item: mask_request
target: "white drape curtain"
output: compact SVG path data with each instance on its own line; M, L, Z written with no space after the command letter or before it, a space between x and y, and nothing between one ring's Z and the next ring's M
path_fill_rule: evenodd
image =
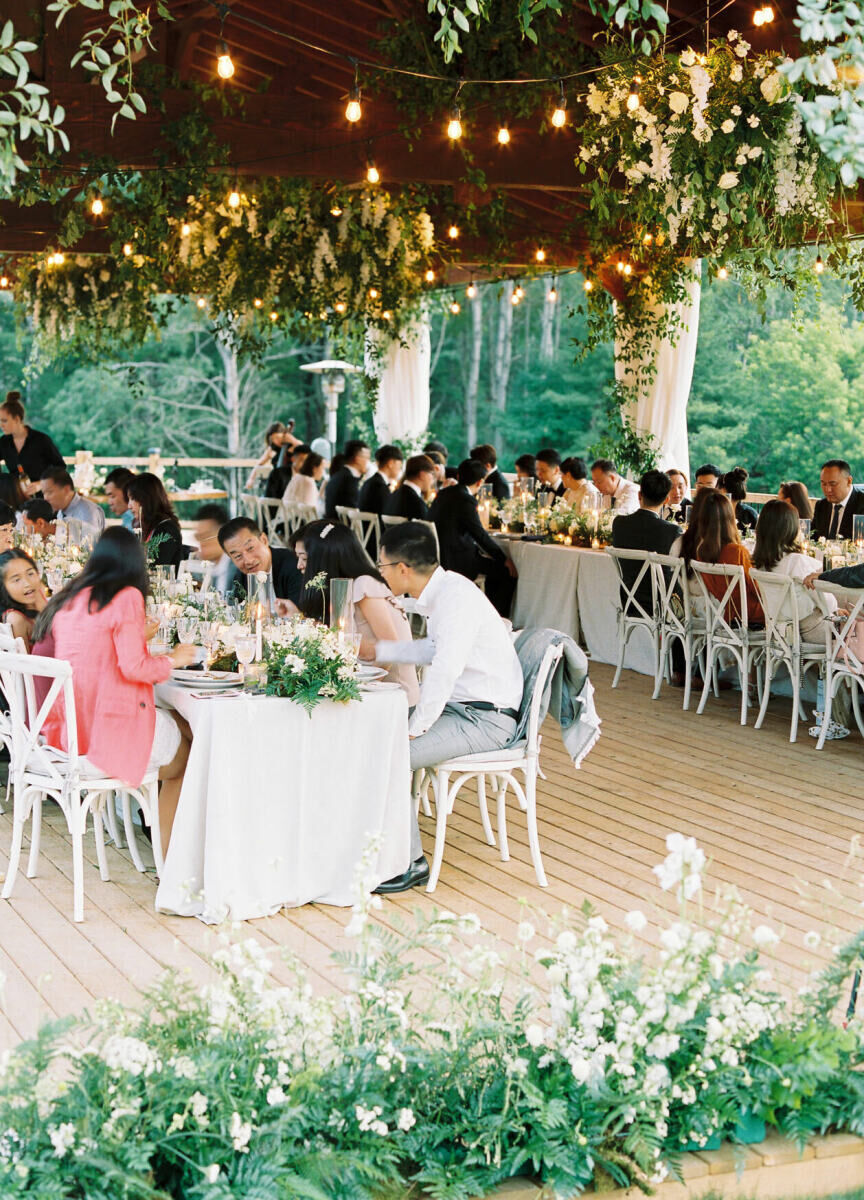
M378 398L374 415L374 427L379 444L418 439L428 428L430 408L431 341L428 314L423 312L402 333L401 339L393 338L384 347L382 360L373 351L374 346L382 344L378 330L368 330L366 337L366 373L379 375Z
M676 306L681 320L677 341L674 345L667 339L657 339L655 343L657 371L653 382L642 390L629 414L638 432L654 434L659 450L659 465L661 469L675 468L684 471L690 483L687 410L698 338L701 262L691 263L695 276L687 285L688 298ZM632 374L618 356L622 344L615 340L616 380L625 385L632 385Z

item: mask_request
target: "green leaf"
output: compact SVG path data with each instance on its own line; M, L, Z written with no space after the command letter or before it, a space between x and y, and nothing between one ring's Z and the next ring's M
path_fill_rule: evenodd
M456 24L465 32L470 32L470 24L461 9L453 7L453 17Z
M131 92L129 95L129 99L133 105L137 108L139 112L144 113L146 112L146 105L142 97L137 92Z
M0 35L0 49L5 49L11 46L14 38L14 27L10 18L6 22Z
M135 120L136 116L134 109L127 103L124 103L119 110L119 114L131 120Z

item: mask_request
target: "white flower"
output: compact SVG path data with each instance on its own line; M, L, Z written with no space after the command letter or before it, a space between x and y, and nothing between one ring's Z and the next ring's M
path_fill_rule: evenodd
M250 1122L243 1122L239 1112L233 1111L229 1131L229 1135L232 1139L232 1144L235 1151L242 1152L248 1152L248 1144L251 1138L252 1126Z
M180 1056L171 1063L175 1074L180 1078L192 1079L195 1074L195 1066L191 1058L187 1056Z
M735 82L741 82L743 79L743 67L739 64L734 64L730 71L730 81Z
M769 927L765 925L759 925L753 932L753 940L756 946L761 949L767 948L776 944L780 941L779 936Z
M751 146L748 151L748 158L752 160L757 158L762 155L763 151L761 146Z
M638 933L645 929L647 923L647 919L641 910L634 910L627 913L625 918L625 922L630 930Z
M680 62L682 66L689 67L696 63L696 54L693 50L688 48L680 56Z
M577 941L575 934L571 930L566 930L561 932L556 939L556 945L559 951L563 953L571 953L576 949Z
M733 116L740 116L742 112L741 106L736 104L732 106L731 110L730 110Z
M727 134L731 133L735 128L735 121L730 118L723 122L721 126L721 131Z
M75 1140L75 1127L73 1123L63 1123L57 1129L49 1130L49 1138L54 1149L55 1156L62 1159L73 1145Z
M545 1035L542 1027L534 1022L526 1027L525 1033L526 1039L529 1045L535 1048L543 1044Z
M285 1103L287 1096L283 1088L278 1085L273 1085L268 1090L266 1094L266 1101L269 1106L277 1106Z
M199 1122L205 1117L208 1107L208 1098L196 1090L192 1095L189 1100L190 1109L192 1114Z
M156 1055L146 1043L136 1038L113 1035L106 1042L102 1050L102 1057L109 1069L126 1071L134 1076L151 1074L156 1068L157 1062Z
M524 921L519 923L517 931L517 937L520 942L526 943L534 938L536 932L534 927L530 922Z
M675 113L680 115L689 107L689 97L684 93L680 91L672 91L669 96L669 105L671 110Z
M770 104L776 103L782 96L785 90L785 82L782 76L778 72L774 72L766 77L760 82L760 91L765 100Z
M817 948L821 942L821 935L816 931L810 931L805 934L803 940L806 947L813 949Z
M411 1108L403 1108L399 1110L397 1118L397 1126L400 1131L407 1132L416 1124L416 1118Z
M376 1057L376 1064L382 1071L390 1071L391 1067L391 1061L388 1056L381 1054Z
M737 42L734 48L735 54L740 58L745 58L750 48L750 44L742 39Z
M747 122L748 126L752 128L756 128L759 126L760 122L759 118L753 114L752 114L747 117Z
M738 185L739 181L739 176L738 172L732 171L728 171L723 173L718 181L718 185L721 189L728 190Z
M215 1163L203 1168L203 1172L206 1182L212 1184L217 1182L221 1172L219 1163Z

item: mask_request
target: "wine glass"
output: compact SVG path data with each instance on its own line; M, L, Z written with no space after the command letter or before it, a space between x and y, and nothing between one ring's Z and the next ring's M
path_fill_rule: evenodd
M176 627L178 639L182 644L187 645L194 644L196 638L198 623L197 618L185 618L181 617L176 620Z
M166 625L160 624L151 640L150 639L149 648L151 655L158 656L164 655L170 652L171 647L170 630Z
M256 648L256 640L254 636L245 635L235 639L234 647L236 656L245 682L246 672L246 668L254 660Z
M211 661L216 657L215 652L218 639L219 623L212 620L199 621L199 630L202 643L206 649L207 657L205 666L209 666Z

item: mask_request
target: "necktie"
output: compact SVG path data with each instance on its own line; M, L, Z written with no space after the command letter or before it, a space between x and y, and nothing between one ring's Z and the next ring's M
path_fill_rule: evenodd
M828 538L833 539L837 537L842 509L842 504L834 504L833 511L828 533Z

